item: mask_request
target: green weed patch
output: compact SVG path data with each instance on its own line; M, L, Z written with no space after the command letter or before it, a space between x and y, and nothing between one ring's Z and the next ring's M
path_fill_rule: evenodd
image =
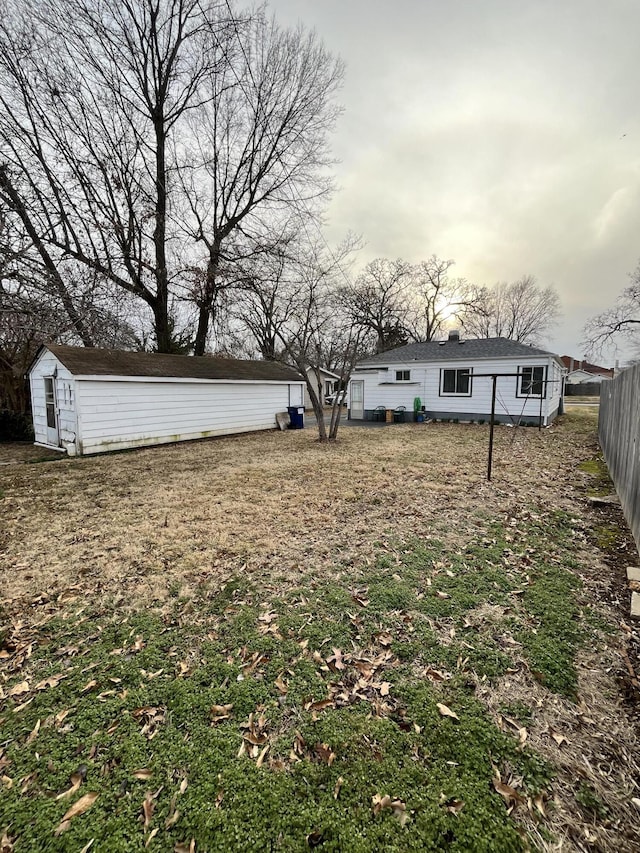
M183 614L178 600L172 617L141 615L120 619L110 609L63 614L44 623L26 638L30 654L6 685L0 728L0 761L5 780L0 819L17 850L80 850L93 839L93 850L113 851L187 849L193 838L199 851L390 850L515 851L527 848L526 834L505 807L544 796L555 770L514 736L501 732L474 697L475 679L497 679L524 661L548 689L570 695L575 687L574 658L581 639L576 577L561 564L570 554L572 523L565 515L541 518L523 512L454 554L437 542L412 542L381 558L354 584L348 569L331 581L314 581L266 602L243 579L234 579ZM10 660L25 651L18 636L4 635ZM506 709L527 726L527 708ZM65 821L65 813L77 802L87 806Z

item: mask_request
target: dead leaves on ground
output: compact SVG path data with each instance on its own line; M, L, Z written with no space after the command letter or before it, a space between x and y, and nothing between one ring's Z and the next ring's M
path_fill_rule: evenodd
M99 796L98 793L87 793L77 801L68 810L64 815L60 823L54 833L56 837L68 830L71 824L71 820L76 817L83 814L91 808Z
M388 795L381 795L377 794L372 797L372 808L374 816L376 816L386 809L390 809L393 815L399 822L401 826L405 826L409 819L409 815L406 808L406 804L401 799L393 799Z

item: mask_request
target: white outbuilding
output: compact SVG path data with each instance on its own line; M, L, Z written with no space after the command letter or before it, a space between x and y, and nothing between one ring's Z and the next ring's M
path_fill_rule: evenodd
M276 428L276 414L304 404L304 378L294 370L280 363L209 357L196 357L52 345L41 346L29 370L35 444L66 451L70 455L83 455L215 436Z
M451 332L447 340L411 344L372 356L358 363L351 376L349 418L355 420L389 420L395 411L402 419L413 420L416 407L422 417L435 420L487 422L490 418L493 404L495 421L510 424L549 425L561 410L566 369L558 356L550 352L504 338L474 339L465 340L456 332Z

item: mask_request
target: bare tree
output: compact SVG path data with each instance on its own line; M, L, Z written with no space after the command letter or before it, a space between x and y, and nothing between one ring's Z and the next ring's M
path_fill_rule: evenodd
M202 82L225 58L225 34L232 32L214 4L188 0L8 0L0 29L0 158L3 168L0 192L5 203L20 216L51 271L52 281L61 258L73 258L145 303L153 314L157 350L170 351L172 347L170 285L172 274L170 223L172 182L175 166L171 136L181 127L185 115L203 102Z
M372 335L375 340L375 352L379 353L407 343L407 326L411 307L409 291L412 284L412 269L408 263L400 259L392 261L382 257L368 263L353 285L341 287L338 292L340 306L352 323L364 333Z
M526 275L516 281L509 283L500 283L491 288L481 288L477 290L475 300L463 317L463 324L468 336L481 338L502 337L528 344L539 343L557 322L560 314L560 301L554 287L540 287L532 275Z
M640 263L630 275L631 284L622 291L613 307L591 318L584 327L584 345L590 352L599 353L604 347L621 339L631 343L640 349Z
M224 273L238 260L236 253L243 237L255 248L263 241L273 248L273 219L294 209L304 216L310 216L310 203L327 195L331 186L327 137L340 111L333 99L343 77L343 64L327 52L314 33L306 34L302 29L284 30L261 13L235 30L235 45L229 49L230 62L202 81L206 97L192 118L192 148L189 165L180 171L192 222L186 232L205 248L206 272L193 296L199 311L194 353L204 353L210 322L222 290L229 285ZM246 259L241 252L240 265Z
M434 255L411 268L411 276L414 299L412 314L408 322L408 329L412 338L417 341L431 341L440 336L446 324L452 321L462 323L465 316L475 306L477 299L477 289L462 278L454 278L449 274L456 261L450 260L443 260Z
M361 341L363 330L354 325L339 309L338 282L345 279L350 259L359 246L359 238L349 235L334 252L316 241L305 247L296 264L299 282L289 321L286 325L279 327L278 334L287 360L296 366L305 379L317 424L320 442L334 441L337 437L341 415L340 395L336 394L332 405L328 432L324 420L323 400L317 393L322 384L319 369L323 364L323 356L330 349L337 349L331 345L340 342L340 354L331 365L339 377L338 388L346 388L352 371L361 353ZM309 375L308 369L315 371L315 383Z

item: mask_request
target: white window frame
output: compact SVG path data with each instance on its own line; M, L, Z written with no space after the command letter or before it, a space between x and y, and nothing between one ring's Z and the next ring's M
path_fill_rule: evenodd
M517 392L516 395L519 398L524 398L545 399L547 396L547 379L548 377L546 365L527 365L518 368ZM540 393L536 393L531 389L540 382ZM539 380L535 378L535 370L542 371L542 376ZM525 371L530 371L530 378L525 379ZM525 382L529 383L531 390L525 390Z
M440 368L440 380L439 393L441 397L472 397L473 377L473 367L462 367L460 368ZM456 376L455 386L458 387L458 379L457 374L463 372L468 374L468 392L448 391L444 391L444 380L446 372L454 372Z
M411 382L411 371L403 369L401 370L395 370L395 382Z

